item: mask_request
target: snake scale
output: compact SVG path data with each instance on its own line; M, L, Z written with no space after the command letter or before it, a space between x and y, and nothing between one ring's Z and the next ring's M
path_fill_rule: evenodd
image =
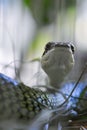
M17 129L30 130L39 130L41 124L42 125L43 125L50 121L50 120L53 116L53 115L55 111L56 115L62 115L66 112L67 114L65 115L72 115L72 111L71 113L67 111L77 103L79 102L76 100L72 97L70 101L73 99L75 100L75 101L74 105L71 104L69 108L66 102L64 108L59 108L60 105L65 101L67 96L63 94L58 91L55 91L55 87L56 89L60 89L61 88L61 84L65 77L70 71L72 68L74 64L74 47L73 45L69 43L55 42L50 42L46 44L44 53L43 54L41 58L41 64L42 68L48 76L50 84L49 86L52 86L49 88L45 90L47 91L43 91L39 88L32 88L16 81L1 73L0 74L0 128L4 130L13 130ZM85 88L86 87L83 87L83 91ZM82 93L80 91L80 96ZM87 94L82 94L84 95L86 95Z

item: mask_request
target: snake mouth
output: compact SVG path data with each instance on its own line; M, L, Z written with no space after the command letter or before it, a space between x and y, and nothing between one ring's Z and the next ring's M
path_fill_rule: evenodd
M45 50L42 56L43 56L49 51L54 48L60 47L63 48L68 48L72 51L73 55L75 50L74 47L74 45L69 42L48 42L45 47Z

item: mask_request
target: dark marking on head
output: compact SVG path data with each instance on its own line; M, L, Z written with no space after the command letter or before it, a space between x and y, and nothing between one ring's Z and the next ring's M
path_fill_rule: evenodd
M74 48L73 44L69 44L71 45L71 49L74 55L75 50L75 46Z
M74 45L68 42L48 42L45 46L45 50L42 56L44 56L47 52L55 47L61 47L70 48L73 54L74 54L75 48L74 50Z

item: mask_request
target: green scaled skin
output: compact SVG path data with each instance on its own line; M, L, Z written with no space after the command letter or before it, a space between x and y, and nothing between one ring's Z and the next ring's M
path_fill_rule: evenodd
M0 78L0 119L1 121L13 119L20 121L24 121L23 120L30 122L28 121L34 119L36 115L37 115L42 111L40 110L48 109L48 110L52 109L57 108L57 107L59 103L58 99L57 98L56 94L53 94L46 91L47 92L44 92L39 89L31 88L21 83L17 84L19 85L14 85L13 83L9 82L3 78Z
M0 83L0 119L2 120L7 118L7 119L11 118L22 119L30 119L32 118L44 108L44 104L47 105L48 105L48 103L47 96L43 93L40 91L38 91L34 89L28 87L23 84L19 84L18 86L15 86L9 83L5 82L4 83L3 85L1 81ZM38 100L41 100L41 103L38 102ZM42 102L42 106L41 104Z

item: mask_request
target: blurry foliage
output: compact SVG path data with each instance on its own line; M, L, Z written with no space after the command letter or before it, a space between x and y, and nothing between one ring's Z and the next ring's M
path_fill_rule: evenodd
M33 54L34 51L34 55L36 50L36 53L38 49L40 51L41 49L40 48L42 44L43 42L44 44L44 38L47 39L45 38L49 39L46 37L42 38L44 37L40 35L41 31L41 28L45 26L47 26L51 24L55 24L57 19L60 14L61 16L61 12L64 11L64 12L71 9L72 10L74 10L76 4L76 0L23 0L23 5L29 9L30 12L31 10L31 13L37 25L37 29L35 30L35 34L33 38L32 44L30 45L29 46L28 52ZM46 34L41 34L44 35ZM45 41L47 41L46 39Z
M37 1L33 0L24 0L24 2L29 8L30 9L35 20L39 26L42 25L40 26L45 25L47 25L53 22L54 20L55 18L56 20L57 12L57 6L58 0L51 1L53 0L49 1L51 0L35 0Z
M62 6L64 5L64 8L75 7L76 0L23 0L24 4L30 9L35 20L40 27L40 25L42 26L50 24L54 22L55 22L55 21L57 17L58 11L60 11Z
M75 7L76 3L76 0L65 0L65 6L68 8Z
M31 53L29 52L35 53L35 51L38 51L39 53L41 46L43 49L42 44L43 43L44 43L48 41L53 38L52 36L56 34L54 33L57 31L53 32L53 35L50 35L50 37L48 32L45 32L49 30L50 29L48 28L47 28L48 30L44 31L44 33L42 33L44 27L48 27L51 23L52 24L55 31L55 27L56 27L57 30L57 27L60 26L59 28L59 32L60 30L60 29L63 23L62 21L66 20L64 19L60 19L63 17L65 18L66 17L65 13L67 12L61 12L63 11L61 10L66 11L66 9L75 7L76 0L22 0L22 5L24 6L22 6L25 10L25 8L29 9L29 12L31 12L33 19L34 17L35 22L30 25L31 26L33 26L35 24L35 30L31 31L33 32L32 37L32 42L31 40L26 43L30 45L27 45L26 49L27 54ZM61 20L57 22L57 17L58 19L59 17L58 21L59 19ZM9 3L12 2L10 3L14 2L10 0ZM26 28L30 29L30 27L29 26ZM58 22L60 22L60 25L58 25L59 24ZM62 34L60 32L58 33ZM17 4L16 1L15 3ZM58 16L61 15L63 16ZM36 22L36 24L34 23ZM19 22L18 24L20 24ZM54 24L55 26L54 28ZM51 32L50 30L49 32Z
M31 53L31 55L36 57L41 56L43 51L44 51L45 44L49 41L50 37L50 35L46 33L42 30L38 30L38 31L35 36L30 47L29 46L29 51L28 55L30 55Z

